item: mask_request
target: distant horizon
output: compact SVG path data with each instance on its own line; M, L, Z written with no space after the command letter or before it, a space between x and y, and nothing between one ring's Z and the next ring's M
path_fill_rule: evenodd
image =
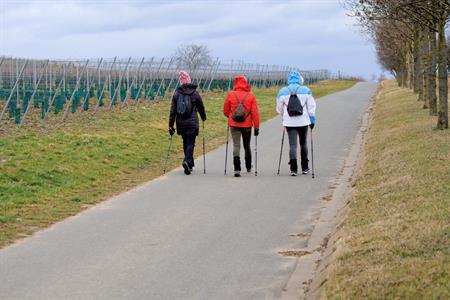
M303 70L328 70L334 73L340 72L345 75L370 79L383 73L378 63L373 47L364 35L356 30L355 20L347 16L339 1L228 1L172 1L168 2L154 1L50 1L21 1L1 0L0 5L1 11L0 55L21 58L61 60L77 60L107 58L171 57L179 45L190 43L205 45L210 51L211 56L225 62L240 61L250 64L288 66Z

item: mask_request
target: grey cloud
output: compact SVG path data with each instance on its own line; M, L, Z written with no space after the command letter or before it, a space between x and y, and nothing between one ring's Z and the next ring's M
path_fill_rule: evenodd
M63 58L67 57L156 56L168 56L174 53L175 49L179 44L189 42L203 43L211 49L213 55L228 59L251 61L257 63L286 64L317 68L345 69L350 73L369 75L374 71L380 72L372 48L353 26L354 20L349 19L337 1L152 1L20 1L13 5L11 1L6 1L6 11L1 12L2 26L0 34L0 54L33 57L52 57Z

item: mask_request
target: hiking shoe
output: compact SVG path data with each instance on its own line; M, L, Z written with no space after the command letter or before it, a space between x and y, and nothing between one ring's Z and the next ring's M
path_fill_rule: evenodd
M308 169L302 170L302 174L306 174L305 175L309 173L310 171L309 167Z
M191 174L192 170L189 166L188 163L184 161L182 164L182 165L184 169L184 174L189 175Z
M298 173L298 168L297 159L292 159L289 161L291 176L296 176ZM291 175L294 173L295 173L295 175Z
M241 177L240 171L235 171L234 173L234 177Z

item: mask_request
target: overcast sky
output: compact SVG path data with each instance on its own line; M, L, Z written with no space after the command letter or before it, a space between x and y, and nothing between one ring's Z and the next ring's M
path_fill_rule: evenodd
M132 57L171 56L179 44L193 43L204 44L211 50L211 54L225 60L242 60L252 63L288 65L305 69L327 69L370 78L372 74L380 73L373 47L341 6L339 0L277 0L267 1L245 0L234 1L206 0L189 1L173 0L164 1L140 0L86 0L80 1L0 0L0 55L39 58L59 58Z

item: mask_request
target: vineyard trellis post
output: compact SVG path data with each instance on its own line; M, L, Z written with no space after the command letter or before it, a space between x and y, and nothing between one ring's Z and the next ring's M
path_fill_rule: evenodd
M138 91L134 100L137 101L138 98L141 93L142 89L143 88L147 78L147 75L148 73L153 74L151 73L151 69L154 59L154 57L152 57L149 63L149 67L148 68L149 72L145 72L143 76L142 77L142 81L138 89ZM145 98L145 92L146 92L144 88L144 100Z
M13 87L2 111L0 115L0 120L2 120L4 114L8 107L13 95L16 88L17 88L18 91L18 86L20 79L21 78L26 67L29 61L28 59L27 59L21 69L20 73L17 77L15 81L15 83ZM12 72L11 73L12 75Z
M113 94L111 98L110 96L110 100L109 109L112 110L112 108L115 103L115 99L118 91L120 87L124 76L132 59L130 56L124 70L121 71L123 72L119 72L119 78L117 84L114 88Z
M105 81L100 92L97 96L97 102L93 113L94 115L97 111L99 107L104 96L104 92L107 84L110 84L110 79L111 73L117 60L117 56L115 56L113 61L111 65L108 73L108 77L105 76ZM99 84L98 88L100 87L100 83L101 79L99 76ZM107 96L111 97L111 93Z
M136 77L133 77L131 84L128 84L127 82L127 89L125 95L125 99L120 99L122 100L121 105L120 107L122 108L125 104L129 104L127 102L128 98L128 94L130 90L130 89L133 85L135 83ZM145 58L143 57L136 71L134 72L139 72L144 62ZM127 80L128 82L128 77Z
M92 80L89 80L89 76L87 73L87 86L86 91L81 107L84 108L87 101L89 101L90 93L92 84ZM100 69L100 67L103 61L103 59L102 57L99 61L96 69L95 72L98 73ZM81 113L81 109L78 113L78 114Z
M66 107L62 118L61 121L64 122L68 115L69 110L75 96L75 93L79 91L78 90L81 78L85 72L85 71L87 68L89 61L89 59L87 59L82 71L81 74L80 74L78 70L78 66L76 66L77 75L76 82L74 89L71 95L70 99L66 105Z
M42 126L45 124L45 120L47 117L47 116L51 109L56 97L56 91L61 89L61 85L65 85L66 76L66 64L64 64L63 67L63 73L62 77L59 82L56 88L55 87L55 92L53 96L50 100L48 108L46 109L42 118L41 124ZM65 95L65 86L64 86L62 91ZM70 61L67 65L67 67L70 67L71 63Z
M175 60L174 57L172 57L167 67L166 71L162 77L157 91L155 95L154 101L156 101L157 98L159 94L162 87L163 83L165 83L166 76L169 72L171 66L174 60Z
M214 79L214 77L217 72L220 65L220 62L218 57L217 59L217 67L216 65L215 70L212 74L211 72L210 81L208 87L206 91L206 92L210 92L209 91L211 87L211 85Z
M162 58L161 62L160 62L159 66L155 75L151 80L149 87L149 91L147 92L146 93L144 97L144 101L145 103L147 99L149 94L152 90L153 86L157 79L161 71L163 64L165 60L165 58Z
M23 125L25 119L30 109L31 105L33 101L39 85L41 81L42 78L46 72L49 66L49 60L47 60L41 73L37 81L30 99L29 100L27 104L27 106L22 117L20 121L20 125ZM51 93L50 94L51 96Z

